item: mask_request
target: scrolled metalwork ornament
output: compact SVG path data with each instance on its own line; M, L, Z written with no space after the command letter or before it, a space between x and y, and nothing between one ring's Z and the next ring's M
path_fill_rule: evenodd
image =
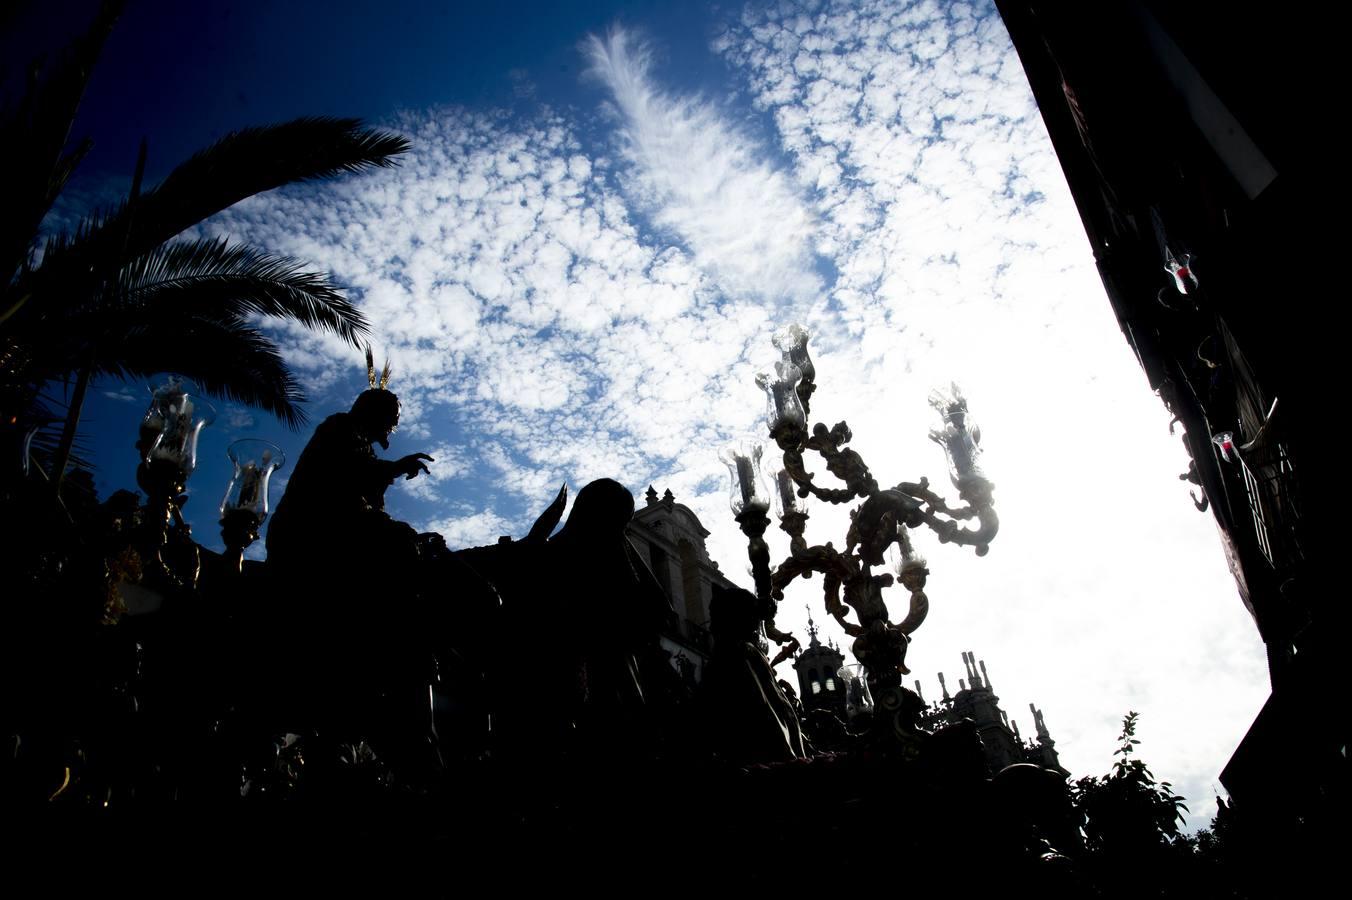
M766 633L783 644L796 640L774 627L773 616L786 587L796 579L822 575L825 609L854 640L851 650L867 672L867 681L890 732L909 734L912 715L901 683L910 636L925 620L931 607L924 589L930 572L924 559L913 549L909 531L924 526L935 532L940 542L972 546L978 556L985 555L1000 526L993 507L993 487L978 465L980 430L971 420L966 400L956 385L929 398L942 422L929 436L945 450L952 482L963 505L953 506L931 488L927 477L882 489L860 454L848 445L853 436L847 423L807 425L816 372L808 351L809 332L796 323L777 332L772 341L784 356L771 373L758 375L757 383L766 393L768 434L783 455L783 468L774 474L773 496L781 528L790 538L790 555L771 572L764 534L769 522L760 472L761 450L743 451L740 464L727 458L733 477L733 511L749 541L748 550L757 592L766 613ZM804 536L809 516L801 501L811 496L834 505L863 500L852 512L843 552L829 543L810 546ZM882 592L896 583L910 593L907 613L900 622L893 623ZM805 465L804 454L815 452L843 487L822 487ZM894 573L873 574L891 552L895 557ZM961 523L974 519L976 528Z

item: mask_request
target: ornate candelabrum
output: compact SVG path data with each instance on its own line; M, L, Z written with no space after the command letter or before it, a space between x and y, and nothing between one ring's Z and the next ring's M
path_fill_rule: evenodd
M226 548L225 558L231 570L236 573L241 572L244 552L258 537L258 532L269 513L270 476L285 465L285 455L279 447L267 441L256 439L242 439L234 442L227 448L227 453L234 466L234 472L220 507L221 517L220 522L222 538Z
M929 602L924 590L929 571L925 561L913 548L908 530L924 525L936 532L940 542L972 546L980 557L999 530L990 484L978 466L980 432L970 419L966 401L957 387L933 393L929 399L942 421L929 437L945 449L952 481L964 506L952 507L931 488L926 478L882 489L859 454L846 446L852 437L847 423L807 425L816 372L807 350L809 332L795 323L774 335L773 342L783 355L771 371L756 376L766 393L769 436L783 453L783 467L771 476L773 487L767 492L760 469L761 447L743 447L723 454L732 475L733 512L748 539L753 575L765 617L767 635L785 647L779 659L792 652L798 641L775 627L773 620L785 587L795 578L822 574L826 609L854 640L851 650L867 671L867 684L878 713L889 712L895 725L908 707L901 683L909 639L928 614ZM809 546L805 538L808 496L836 505L862 500L852 513L843 552L829 543ZM766 492L775 502L780 528L790 536L790 556L771 572L764 533L768 525ZM898 623L892 623L882 591L897 582L910 592L908 614ZM816 452L844 487L821 487L805 466L804 451ZM975 528L960 524L975 518ZM874 575L874 566L890 569Z
M152 391L152 400L141 424L137 447L142 457L137 474L137 482L147 495L146 526L149 530L143 557L157 575L167 579L172 587L195 583L200 563L195 547L190 541L183 542L191 558L171 561L166 559L171 527L186 535L190 532L182 517L181 505L187 480L195 468L198 438L202 429L214 421L215 411L207 402L190 395L183 381L177 376L170 376L168 381Z

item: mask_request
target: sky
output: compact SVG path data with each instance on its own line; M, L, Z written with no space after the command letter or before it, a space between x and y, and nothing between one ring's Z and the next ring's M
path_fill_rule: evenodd
M1002 530L985 558L915 531L913 541L930 562L930 617L914 635L907 659L928 700L939 698L938 671L956 688L964 649L985 661L996 693L1025 736L1034 734L1029 702L1042 709L1064 765L1077 776L1107 773L1123 715L1139 711L1140 755L1190 803L1190 829L1210 822L1219 773L1269 693L1262 643L1228 573L1212 516L1196 512L1183 481L1188 456L1116 324L1071 198L1008 36L990 2L465 4L132 3L97 68L73 134L94 136L96 148L55 214L52 227L126 189L141 135L149 140L148 182L229 130L311 114L354 115L407 136L414 147L397 169L255 196L195 229L294 256L337 279L370 319L378 362L389 356L404 415L388 455L428 451L432 473L389 490L390 513L463 548L523 534L560 485L613 476L639 495L651 484L692 508L710 532L707 548L729 576L749 586L745 540L732 519L719 449L740 439L765 439L764 399L753 378L778 357L768 337L789 321L808 326L817 373L813 421L848 421L856 448L883 485L925 477L947 489L943 451L928 439L930 389L959 382L983 431L984 468L993 481ZM203 544L219 547L215 510L229 476L224 447L237 437L267 437L295 459L307 438L261 413L222 403L204 437L187 511ZM347 407L366 381L360 353L334 339L273 322L272 331L308 392L311 424ZM133 485L135 429L148 395L144 384L98 383L82 424L103 492ZM790 587L779 622L802 636L809 609L827 636L849 643L824 614L819 579ZM843 545L847 512L815 504L807 540ZM772 557L787 556L787 537L770 529Z

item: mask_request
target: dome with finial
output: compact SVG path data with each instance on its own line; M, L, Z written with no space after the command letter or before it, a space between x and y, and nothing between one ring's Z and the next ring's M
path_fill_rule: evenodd
M809 637L809 645L797 655L793 664L798 677L800 697L807 709L827 709L845 718L845 691L839 673L845 661L843 655L833 641L823 644L820 640L820 629L813 619L809 607L807 628Z

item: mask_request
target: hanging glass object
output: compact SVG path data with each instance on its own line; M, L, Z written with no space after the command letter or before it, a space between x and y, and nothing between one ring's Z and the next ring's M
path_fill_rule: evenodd
M1233 432L1229 431L1217 433L1213 438L1213 442L1220 452L1224 461L1228 463L1235 463L1240 459Z
M1176 288L1180 294L1189 295L1193 293L1198 286L1198 280L1192 265L1192 255L1188 253L1182 253L1181 258L1176 258L1171 251L1167 251L1165 267L1165 271L1173 277Z

